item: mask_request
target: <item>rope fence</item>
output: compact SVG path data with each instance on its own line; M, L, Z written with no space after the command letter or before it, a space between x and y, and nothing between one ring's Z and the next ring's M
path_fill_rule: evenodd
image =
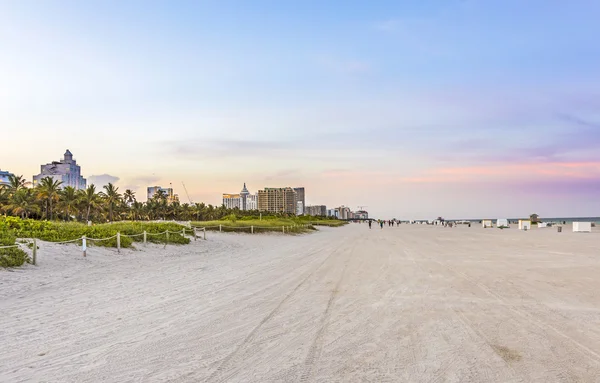
M70 240L56 242L50 241L45 241L57 245L75 243L81 242L81 249L83 257L87 257L87 247L88 243L102 242L116 239L116 248L118 253L120 253L122 236L132 238L143 237L142 242L145 247L148 241L148 236L165 236L164 249L169 242L169 234L178 234L185 237L188 233L193 237L195 242L199 238L206 240L206 233L207 229L217 229L221 232L226 231L234 231L238 230L245 231L250 231L253 235L255 230L276 232L281 231L283 234L293 232L299 228L307 228L311 224L293 225L283 225L281 228L273 226L243 226L235 227L223 225L201 226L195 226L190 224L188 228L184 227L181 231L174 231L168 230L158 233L152 233L145 231L141 233L133 234L122 234L119 232L111 237L101 238L89 238L85 236ZM32 262L35 266L37 262L37 253L38 247L36 238L23 238L19 239L25 243L17 243L13 245L0 246L0 249L5 249L18 248L22 246L26 246L32 250Z
M249 230L253 234L256 229L264 231L278 232L287 233L295 232L299 229L305 229L313 225L311 224L300 224L298 225L293 225L271 226L238 226L218 225L206 226L201 228L205 230L208 229L218 229L219 232L223 232L239 230L244 231ZM191 225L194 229L199 227Z
M189 233L192 235L195 241L200 237L206 241L206 228L202 227L194 227L190 229L184 228L180 231L174 231L168 230L158 233L150 233L146 231L136 234L122 234L118 231L117 234L110 237L102 238L89 238L85 236L70 240L54 242L52 241L45 241L57 245L75 243L81 241L81 248L83 257L87 257L87 246L88 242L101 242L116 239L116 244L117 252L120 253L121 247L121 236L131 238L143 236L143 245L147 246L148 236L165 236L164 247L165 249L169 241L169 234L177 234L185 236ZM27 246L31 245L32 253L32 262L35 266L37 262L37 238L22 238L19 240L27 243L17 243L13 245L0 246L0 249L5 249L18 248L21 246ZM202 238L197 232L202 231Z

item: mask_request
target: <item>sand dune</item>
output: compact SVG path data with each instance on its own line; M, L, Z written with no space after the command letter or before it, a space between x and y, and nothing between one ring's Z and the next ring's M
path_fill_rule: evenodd
M524 232L473 227L445 228L419 225L369 230L363 223L337 229L322 228L318 233L303 236L210 234L208 240L181 247L152 245L136 250L89 249L85 259L76 247L41 243L38 266L0 272L0 382L390 382L600 382L600 234L556 233L556 229L541 229Z

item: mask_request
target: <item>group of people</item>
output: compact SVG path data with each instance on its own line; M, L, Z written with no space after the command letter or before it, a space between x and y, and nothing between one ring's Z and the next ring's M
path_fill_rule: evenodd
M393 227L395 223L398 227L400 225L400 221L396 220L379 220L379 219L376 221L382 230L385 224L386 224ZM369 229L373 228L372 227L373 220L368 220Z

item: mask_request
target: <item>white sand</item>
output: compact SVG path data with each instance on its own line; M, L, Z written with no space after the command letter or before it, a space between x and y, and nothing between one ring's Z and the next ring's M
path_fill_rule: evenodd
M29 266L13 272L0 271L0 382L355 382L600 382L600 234L597 228L590 234L541 229L525 232L474 227L446 228L420 225L368 230L367 226L355 224L339 229L324 229L318 233L296 237L279 235L258 236L208 233L209 240L182 247L153 245L138 251L128 250L117 256L116 250L92 248L84 260L75 246L41 245L38 267Z

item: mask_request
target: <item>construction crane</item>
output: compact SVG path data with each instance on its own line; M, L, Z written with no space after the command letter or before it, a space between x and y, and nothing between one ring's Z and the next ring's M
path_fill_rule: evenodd
M187 197L190 203L191 206L193 203L190 197L186 187L185 186L185 185L182 180L182 184Z

